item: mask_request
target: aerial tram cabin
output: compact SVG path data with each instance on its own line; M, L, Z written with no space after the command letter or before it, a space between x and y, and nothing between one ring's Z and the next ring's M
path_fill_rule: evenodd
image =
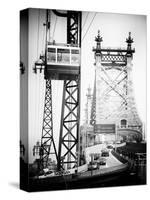
M76 45L60 44L48 43L47 48L47 62L46 75L45 73L46 78L61 80L74 80L79 75L80 71L80 48Z

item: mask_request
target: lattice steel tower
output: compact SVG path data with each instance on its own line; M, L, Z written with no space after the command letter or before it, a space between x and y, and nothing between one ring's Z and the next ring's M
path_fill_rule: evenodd
M44 109L43 122L41 142L39 151L40 155L40 165L42 169L48 165L49 154L54 154L56 158L57 162L57 166L58 170L68 169L78 164L78 148L79 126L79 121L80 107L79 103L80 95L80 63L81 33L81 12L75 11L61 11L53 10L53 12L57 17L61 17L66 18L66 22L67 26L66 34L67 36L65 44L58 44L54 41L51 43L48 39L48 35L50 35L50 27L51 23L50 14L50 10L46 10L46 23L43 23L46 29L45 52L35 64L34 71L40 70L40 72L44 69L44 76L46 83L45 98ZM56 151L56 147L54 141L53 133L52 98L52 89L51 80L64 80L63 87L62 105L61 118L60 128L59 143L58 151Z
M142 123L139 117L136 109L134 96L133 91L132 75L132 71L133 63L132 65L133 54L135 51L132 47L133 39L131 38L131 34L129 31L129 35L126 40L127 48L105 48L101 47L103 39L100 35L100 31L98 31L98 35L95 39L96 43L96 48L92 48L95 54L95 83L93 93L93 98L91 118L91 124L94 125L94 131L96 134L103 133L114 133L117 127L118 134L123 135L128 135L129 133L135 137L142 138Z

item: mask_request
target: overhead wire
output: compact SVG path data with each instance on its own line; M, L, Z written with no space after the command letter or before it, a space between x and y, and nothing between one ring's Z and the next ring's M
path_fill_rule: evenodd
M49 36L48 40L50 43L50 39L51 31L50 33L51 21L51 10L49 10L49 24L50 22L49 29Z
M94 20L94 18L95 18L97 13L95 13L86 31L82 39L82 41L83 41L89 30Z
M38 135L40 135L41 131L40 133L40 118L39 120L40 114L40 73L38 77L37 75L37 122L36 126L37 126L39 131ZM40 10L39 8L38 17L38 41L39 39L40 25ZM38 42L38 52L39 50L39 40ZM39 55L39 52L38 53Z
M33 131L35 135L36 133L39 138L39 134L38 129L39 131L38 124L38 115L39 109L38 94L38 76L35 76L35 97L36 103L34 104L35 106L34 105L35 113L34 119L35 123L34 121L34 126ZM40 9L38 9L37 18L37 50L36 55L38 61L39 58L39 42L40 26Z
M42 51L44 54L45 48L45 40L46 34L45 27L44 25L43 32L42 45Z
M57 19L57 15L56 15L54 27L52 37L54 40L55 28L56 30Z
M85 20L81 29L82 31L86 23L89 13L90 12L88 12L85 18Z
M37 39L37 58L38 60L39 47L39 36L40 22L40 8L38 11L38 26Z

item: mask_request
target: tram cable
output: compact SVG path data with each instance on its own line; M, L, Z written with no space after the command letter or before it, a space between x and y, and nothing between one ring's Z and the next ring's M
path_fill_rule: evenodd
M82 39L82 43L89 30L94 20L94 18L95 18L97 13L95 13L86 31Z
M90 12L88 12L85 18L85 21L84 22L81 30L83 30L84 27L86 23L89 13Z
M39 85L38 87L39 83L39 79L37 75L36 77L36 81L35 88L36 94L37 104L34 105L36 105L35 110L35 131L36 129L39 124L39 93L38 95L39 91L39 87L38 89ZM39 55L39 40L40 26L40 8L38 11L38 15L37 30L37 61L39 57L38 53ZM39 136L39 133L38 134Z
M39 58L39 54L38 56L39 50L39 36L40 22L40 8L38 11L38 25L37 30L38 28L37 37L37 60Z
M52 37L54 40L55 28L56 30L57 19L57 15L56 15L54 27Z

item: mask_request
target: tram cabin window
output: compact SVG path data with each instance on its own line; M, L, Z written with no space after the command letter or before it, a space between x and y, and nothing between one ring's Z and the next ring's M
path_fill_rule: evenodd
M51 63L55 63L56 61L56 48L48 48L47 57L47 61Z
M80 51L78 47L64 46L50 45L48 46L47 55L47 62L48 64L61 65L78 66L79 66L80 62Z
M59 63L70 64L70 49L64 49L58 48L57 51L57 62Z
M79 64L79 50L73 49L71 51L71 64Z

